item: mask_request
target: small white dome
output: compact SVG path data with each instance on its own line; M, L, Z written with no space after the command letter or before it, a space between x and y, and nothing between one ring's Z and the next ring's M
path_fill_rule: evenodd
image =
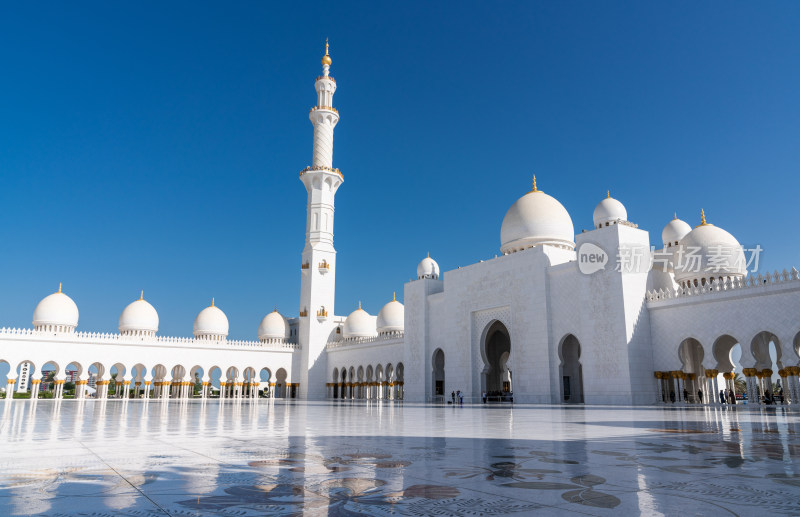
M566 209L554 198L536 189L534 177L534 188L515 202L508 211L503 220L501 230L501 252L509 253L540 245L546 244L574 249L574 230L571 218Z
M36 330L60 331L69 332L73 331L78 325L79 315L78 307L70 297L61 292L61 287L59 284L59 290L41 300L34 310L33 317L33 325Z
M375 318L362 309L359 301L359 307L348 316L345 321L343 327L343 335L344 339L371 337L376 336L376 325Z
M627 212L623 204L619 201L610 197L610 193L608 193L607 197L600 202L596 207L593 214L593 218L595 229L607 223L612 223L616 221L627 221Z
M154 334L158 331L159 319L157 312L151 304L143 299L143 292L140 299L133 302L126 306L119 319L119 330L121 334L143 333Z
M388 303L382 308L377 317L377 329L378 333L395 332L400 332L404 330L404 305L397 301L395 296L393 296L393 300Z
M431 258L428 253L428 256L422 260L419 264L417 268L417 273L418 279L428 278L435 279L439 279L439 267L437 262Z
M665 248L676 246L681 239L689 233L692 229L690 225L684 221L677 218L677 214L675 214L674 219L667 224L662 231L662 242Z
M214 305L214 301L212 298L212 305L204 309L199 313L194 322L193 329L194 336L198 338L204 338L212 340L223 340L227 337L229 329L229 322L224 312Z
M262 341L269 339L285 339L289 337L289 325L286 319L277 311L277 306L275 310L264 317L261 322L258 329L258 338Z
M701 210L702 222L681 239L674 255L675 280L680 284L687 281L702 283L715 278L740 277L746 275L746 263L743 250L740 244L730 233L719 227L706 223L704 214Z

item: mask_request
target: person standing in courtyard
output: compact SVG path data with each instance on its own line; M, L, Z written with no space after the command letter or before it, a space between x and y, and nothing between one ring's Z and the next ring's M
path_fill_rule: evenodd
M719 395L719 399L721 404L725 404L726 403L726 399L725 395L724 390L720 390Z
M483 404L486 404L487 402L487 396L485 391L483 392L482 393L482 400Z
M698 390L698 403L703 403L703 394L702 390Z
M684 387L683 394L683 401L685 402L689 402L689 393L687 389L685 388Z
M452 391L451 394L451 400L453 405L455 405L456 395L455 391Z

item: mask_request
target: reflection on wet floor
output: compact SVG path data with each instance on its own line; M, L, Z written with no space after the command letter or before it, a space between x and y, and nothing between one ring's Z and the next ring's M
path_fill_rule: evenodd
M800 515L797 491L800 486L800 411L788 407L748 408L744 406L643 407L477 406L451 407L385 403L309 403L276 401L0 401L0 515L465 515L497 515L538 513L706 515L768 513Z

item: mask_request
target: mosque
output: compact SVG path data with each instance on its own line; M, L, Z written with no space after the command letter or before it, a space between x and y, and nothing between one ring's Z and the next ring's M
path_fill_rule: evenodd
M333 239L334 199L345 178L332 162L333 134L340 115L332 103L337 83L329 73L332 61L326 46L321 75L315 79L316 103L308 115L314 127L312 164L299 173L308 195L306 237L300 264L300 305L296 315L286 316L275 310L262 318L255 341L228 341L228 317L213 302L195 317L192 337L159 337L159 315L143 296L123 309L117 334L78 331L79 307L61 288L43 299L34 309L32 329L0 328L0 361L9 364L6 392L36 390L45 365L53 372L54 397L62 397L67 376L75 383L75 398L181 398L218 396L222 398L372 399L441 402L459 389L467 401L491 400L528 403L644 404L669 403L673 394L689 393L689 402L716 402L719 390L733 386L732 350L739 345L749 401L759 402L777 371L788 402L800 402L800 276L796 269L750 275L744 249L730 233L706 221L705 213L694 227L675 217L661 231L662 249L651 249L649 233L630 221L623 203L607 195L594 209L592 230L576 234L570 215L556 198L534 186L507 209L500 231L500 256L444 273L429 255L418 264L416 279L405 284L402 303L393 298L375 316L358 307L345 317L335 315L336 252Z

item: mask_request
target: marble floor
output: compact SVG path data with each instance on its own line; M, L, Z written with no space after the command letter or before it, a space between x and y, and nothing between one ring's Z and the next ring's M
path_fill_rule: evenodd
M0 401L0 515L104 516L407 515L469 516L514 515L707 515L800 514L800 411L786 407L690 407L436 406L384 403L313 403L274 401L15 401Z

